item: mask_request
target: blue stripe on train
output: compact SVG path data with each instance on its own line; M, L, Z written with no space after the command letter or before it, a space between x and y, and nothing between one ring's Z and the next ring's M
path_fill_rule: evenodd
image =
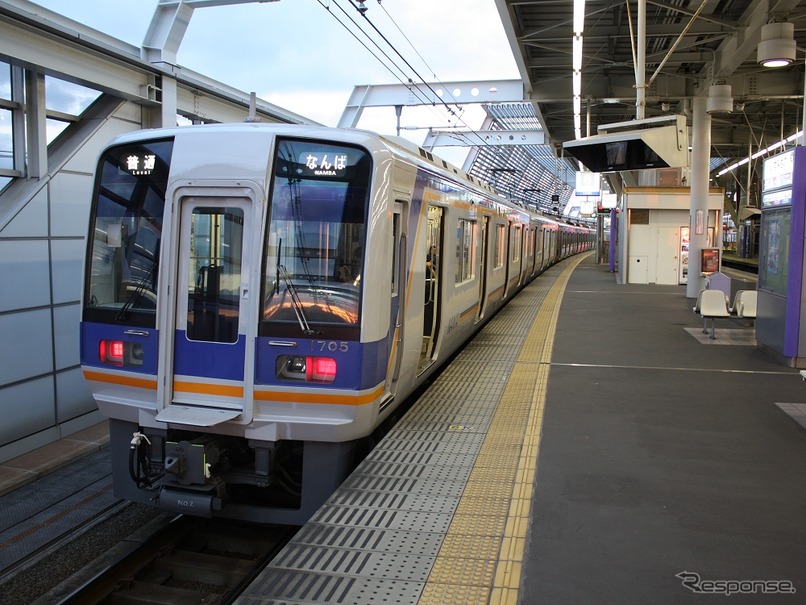
M240 334L236 343L226 343L195 341L188 340L185 331L176 330L174 362L174 373L182 375L238 381L242 381L244 377L245 338Z
M268 344L274 339L261 337L257 339L255 383L259 385L280 386L306 385L315 388L366 389L377 385L384 380L389 352L387 339L371 343L318 339L293 339L295 346L279 346ZM334 359L337 365L337 374L334 382L326 384L310 383L277 378L278 359L285 358L289 356L309 356L328 357Z
M385 379L388 360L395 332L391 328L388 337L373 343L311 339L295 339L297 347L276 347L268 344L271 338L257 338L255 384L282 386L301 384L317 388L367 389L376 386ZM184 331L176 331L175 372L182 375L240 381L244 378L243 363L245 351L243 334L234 344L207 343L187 340ZM140 343L143 348L143 365L138 367L126 366L125 370L140 374L156 376L159 361L158 350L159 332L155 329L141 329L142 335L124 334L129 328L125 326L81 322L81 365L103 368L116 367L101 363L99 356L99 344L102 339ZM278 379L276 375L277 358L282 355L321 356L335 358L338 369L336 382L328 384L297 383ZM397 310L393 303L392 318L396 318Z
M82 365L103 368L112 368L116 366L100 362L99 351L99 345L102 340L111 340L128 342L140 344L143 349L142 366L126 366L125 370L142 374L157 375L159 331L153 328L138 328L134 330L127 326L86 322L81 322L80 326L81 340L81 349L80 353ZM128 330L138 334L125 334Z

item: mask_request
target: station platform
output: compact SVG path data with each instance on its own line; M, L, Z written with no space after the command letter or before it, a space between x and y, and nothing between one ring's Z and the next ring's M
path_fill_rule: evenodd
M806 385L797 369L783 367L756 350L753 325L745 320L718 320L714 341L704 332L684 286L618 285L606 265L595 265L592 255L582 255L553 266L507 305L438 377L411 410L239 598L239 604L520 604L696 603L710 594L731 594L731 603L797 603L806 595L806 529L802 522L806 488L806 419ZM108 435L104 423L0 466L0 488L13 500L21 487L82 456L105 451Z
M109 443L109 434L108 421L104 420L80 431L7 461L0 463L0 497L19 489L24 486L78 461L106 447Z
M461 605L499 603L694 603L709 594L732 594L731 602L798 602L806 592L806 528L802 522L806 490L806 431L786 412L806 403L806 387L797 370L773 363L755 348L754 327L735 319L718 322L714 341L704 332L684 286L616 285L614 276L588 254L555 265L508 304L456 358L363 463L237 600L239 604L373 603Z

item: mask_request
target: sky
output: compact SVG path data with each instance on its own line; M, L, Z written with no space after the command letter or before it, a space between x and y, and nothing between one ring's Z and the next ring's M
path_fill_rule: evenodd
M402 80L441 82L520 79L494 0L364 0L366 20L355 9L352 0L279 0L195 9L177 55L177 64L245 92L255 92L259 98L329 126L336 126L355 84L399 84ZM136 46L141 46L158 3L152 0L34 0L39 5ZM404 108L401 118L402 135L421 144L429 127L479 128L485 114L480 108L464 105L452 115L436 107ZM393 107L367 110L357 126L394 135L398 121ZM349 32L360 33L351 19L371 32L389 58L361 37L383 64ZM457 163L451 150L444 147L439 155ZM392 48L381 39L380 34L392 43ZM348 31L335 17L348 26Z

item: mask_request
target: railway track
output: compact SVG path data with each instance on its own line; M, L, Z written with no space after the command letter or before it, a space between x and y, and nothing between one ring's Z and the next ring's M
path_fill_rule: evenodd
M758 265L752 263L729 259L723 258L722 261L722 266L727 267L741 271L752 274L758 274Z
M187 604L224 605L233 601L254 577L297 531L298 527L278 526L258 526L228 521L164 515L147 530L148 535L133 540L125 551L95 562L38 600L35 604L89 605L94 604L182 605Z

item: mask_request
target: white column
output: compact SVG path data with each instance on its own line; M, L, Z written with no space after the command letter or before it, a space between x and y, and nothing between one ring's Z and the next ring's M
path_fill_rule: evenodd
M646 68L645 64L646 48L646 0L639 0L638 5L637 58L635 71L636 81L636 119L645 119L646 93Z
M705 287L705 279L701 274L701 251L707 244L709 178L711 135L711 117L706 110L707 98L702 96L693 99L693 125L692 132L690 222L689 262L687 288L687 297L696 298L700 290Z

